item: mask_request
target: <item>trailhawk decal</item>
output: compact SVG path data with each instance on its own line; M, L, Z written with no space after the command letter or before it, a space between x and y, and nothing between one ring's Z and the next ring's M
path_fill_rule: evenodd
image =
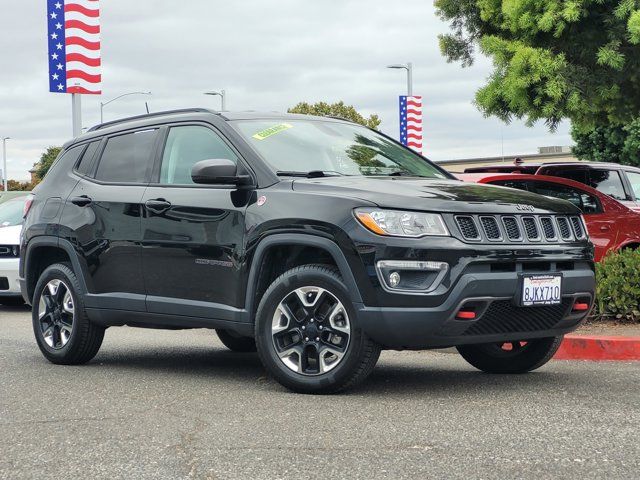
M253 135L252 137L258 140L263 140L271 136L294 127L287 123L283 123L261 131Z

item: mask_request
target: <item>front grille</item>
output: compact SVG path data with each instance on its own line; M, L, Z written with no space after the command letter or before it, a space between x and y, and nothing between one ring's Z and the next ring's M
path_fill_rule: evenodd
M584 230L582 224L582 223L579 217L571 217L570 219L573 229L574 234L577 239L581 239L585 237Z
M564 318L571 306L572 299L565 299L561 304L549 306L535 307L518 307L509 300L501 300L492 302L480 319L464 332L463 336L471 336L529 332L551 329Z
M556 240L557 238L556 230L552 220L550 217L542 217L540 219L545 239L550 240Z
M522 239L522 237L518 223L515 217L508 216L510 217L503 217L503 223L507 236L510 240L517 241Z
M474 220L472 216L457 216L456 219L458 226L463 237L468 240L480 240L480 235L477 227Z
M522 219L526 234L528 239L534 241L540 241L540 235L538 227L536 222L533 217L523 217Z
M562 240L569 240L572 238L571 229L570 231L569 221L564 217L558 217L557 220L558 226Z
M486 238L493 241L502 239L502 236L498 224L497 220L493 217L489 216L480 217L480 219Z

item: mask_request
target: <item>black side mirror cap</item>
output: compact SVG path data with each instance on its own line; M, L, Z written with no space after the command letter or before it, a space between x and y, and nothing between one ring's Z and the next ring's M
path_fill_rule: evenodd
M194 164L191 170L191 177L193 182L197 184L239 185L248 185L252 182L250 175L238 175L238 167L236 163L227 159L206 159L198 162Z

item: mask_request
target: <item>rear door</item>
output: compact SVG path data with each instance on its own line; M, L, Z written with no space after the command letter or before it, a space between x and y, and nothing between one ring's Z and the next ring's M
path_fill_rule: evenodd
M239 286L245 228L245 212L252 190L239 190L234 186L196 185L191 179L191 168L198 161L209 159L227 159L240 163L239 155L219 132L207 124L180 124L167 127L163 133L165 139L154 174L154 182L147 188L142 201L144 214L142 220L143 268L147 295L147 308L149 312L233 320L233 309L242 307L244 299Z
M87 306L92 307L144 311L145 305L141 257L141 200L151 174L158 132L157 128L129 132L108 137L99 145L99 153L95 159L86 164L82 162L77 166L76 173L81 178L66 202L64 215L66 232L64 236L72 240L81 255L88 273L89 289L92 293L87 300Z

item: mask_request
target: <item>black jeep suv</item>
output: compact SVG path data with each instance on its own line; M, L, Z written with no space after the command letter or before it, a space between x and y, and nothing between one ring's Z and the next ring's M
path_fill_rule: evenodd
M33 329L43 355L54 364L77 364L89 361L98 353L106 327L124 325L167 329L212 328L232 351L257 351L268 372L286 387L301 392L333 392L353 385L370 374L382 349L425 349L455 346L466 360L484 372L523 373L541 366L553 356L564 334L575 329L591 308L594 295L592 249L579 211L570 203L506 188L462 183L434 164L382 134L343 120L294 115L214 112L198 108L153 114L102 124L68 143L28 205L22 241L20 273L23 296L33 307Z

